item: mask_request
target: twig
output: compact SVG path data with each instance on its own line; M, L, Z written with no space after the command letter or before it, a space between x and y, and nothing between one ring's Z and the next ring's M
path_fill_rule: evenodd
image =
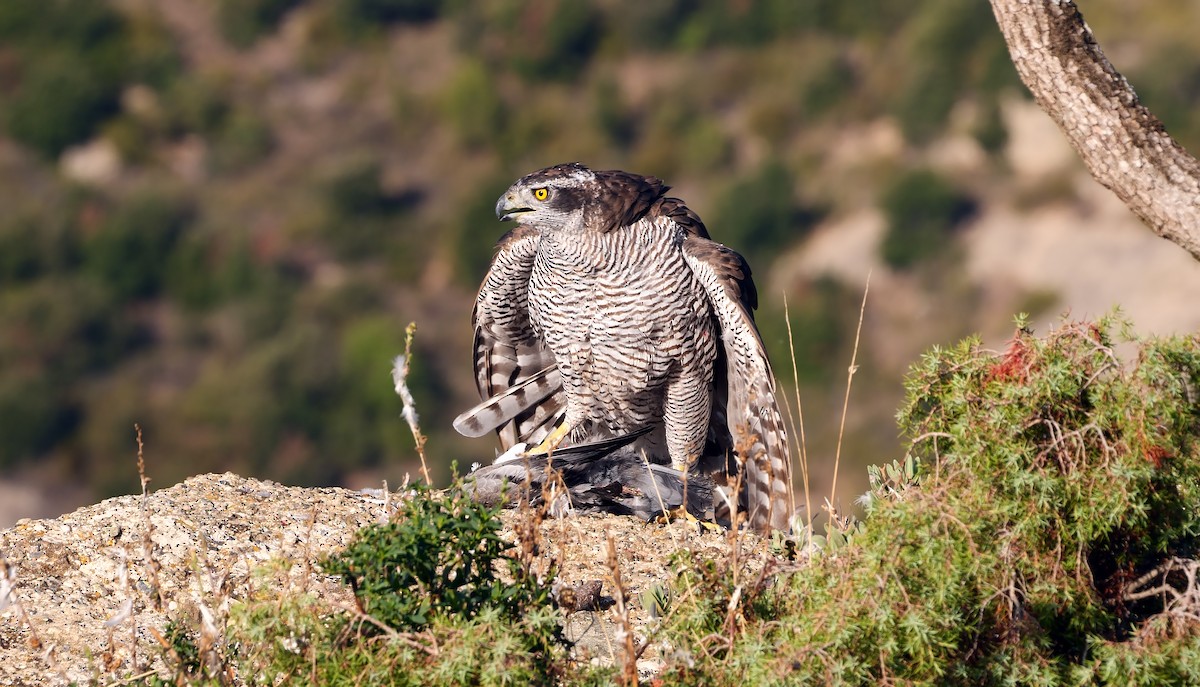
M370 624L386 634L389 639L397 641L424 652L430 656L437 656L439 652L435 642L431 647L412 638L411 634L400 632L358 608L336 602L333 606L349 613L356 619Z
M134 675L119 681L114 685L127 685L136 683L156 674L157 670L149 670L140 674Z
M798 368L790 319L790 311L785 290L783 295L785 322L788 332L789 348L791 356L794 387L797 405L796 418L793 418L787 398L783 396L784 401L788 408L788 416L792 426L793 437L797 437L797 423L799 427L798 438L799 458L801 469L807 525L810 534L813 526L810 493L809 468L807 456L805 429L798 377ZM791 506L792 512L795 513L794 492L789 483L789 495L792 501Z
M638 683L638 675L636 665L637 651L635 647L632 623L630 619L630 610L626 602L626 593L622 580L614 540L611 532L606 532L607 546L607 562L611 572L614 585L615 610L620 628L623 648L621 660L621 684L627 687L636 687Z
M142 549L143 563L146 567L154 593L152 600L156 610L162 611L165 605L164 592L160 583L159 575L160 565L154 557L154 544L153 540L154 526L150 516L147 487L151 480L146 474L144 456L144 449L142 429L139 424L134 423L137 447L137 466L142 493L141 500L141 508L144 524L144 530L142 536Z
M416 447L421 463L422 474L426 484L433 485L428 471L426 457L424 449L426 438L420 430L418 416L415 407L415 402L407 385L407 381L412 354L412 344L416 329L416 322L410 322L406 329L405 348L405 354L394 358L392 374L396 392L402 400L402 416L408 424L413 435Z
M56 673L64 682L68 681L65 671L58 663L54 655L55 644L47 647L39 635L32 619L16 594L17 577L18 569L16 565L8 561L4 556L0 554L0 611L9 606L17 610L30 633L32 646L39 649L45 649L41 653L52 671Z
M856 333L851 362L848 371L847 384L838 436L830 495L829 504L833 511L832 516L836 511L836 491L846 418L848 413L848 404L853 378L857 370L857 355L869 289L871 274L870 271L867 276Z
M670 514L666 506L657 482L653 473L647 452L643 449L641 453L642 458L659 504L664 521L669 521ZM685 469L683 473L683 487L681 508L683 508L684 512L688 512L688 473ZM677 548L680 544L678 531L673 528L667 528ZM714 487L714 492L720 491Z

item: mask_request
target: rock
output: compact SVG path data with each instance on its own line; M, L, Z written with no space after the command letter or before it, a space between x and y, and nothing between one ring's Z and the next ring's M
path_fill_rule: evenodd
M115 145L106 138L97 138L83 145L72 147L63 152L60 162L60 170L65 177L83 184L102 186L112 183L121 172L121 156Z
M204 474L158 492L109 499L53 520L25 520L0 534L0 574L7 570L13 586L8 607L0 600L0 685L89 683L93 678L123 679L155 670L169 678L158 640L172 618L192 627L200 617L206 624L265 584L279 585L268 590L281 596L302 590L317 591L330 610L353 602L348 588L313 565L324 555L348 546L359 527L386 520L404 495L330 488L292 487L228 474ZM611 598L616 593L606 559L607 536L613 536L636 635L645 638L650 618L637 601L641 592L669 582L668 560L673 552L684 547L703 555L724 556L728 541L724 533L701 531L683 521L662 525L627 516L578 515L560 519L547 518L538 531L540 557L558 560L558 587L569 590L576 610L563 609L565 629L579 660L613 661L614 622ZM515 543L522 512L504 511L501 536ZM258 566L282 559L281 573L265 579L251 576ZM656 653L652 646L644 658L653 666Z

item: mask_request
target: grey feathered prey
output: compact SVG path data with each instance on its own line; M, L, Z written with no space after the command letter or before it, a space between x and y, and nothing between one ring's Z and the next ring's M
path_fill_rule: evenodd
M682 507L699 519L713 519L713 482L705 476L689 476L664 465L648 463L628 445L652 428L647 427L639 432L612 439L556 449L552 457L554 477L545 469L550 458L547 454L510 453L499 458L495 464L478 469L469 476L467 487L476 499L489 504L526 501L534 505L542 504L544 492L566 499L550 504L554 509L564 505L578 512L601 512L635 516L648 520L664 512L672 512ZM544 490L549 478L550 490Z
M594 457L578 466L580 484L589 484L588 465L592 465L600 481L621 473L621 461L634 461L644 471L642 455L688 475L728 475L742 469L742 502L750 527L787 529L790 512L790 452L768 359L752 316L758 300L748 265L738 253L712 240L700 218L678 199L665 196L669 187L656 178L617 171L593 171L577 163L546 168L517 180L499 200L495 209L500 220L517 220L517 226L501 238L474 307L474 362L482 403L459 416L453 426L465 436L479 436L496 430L505 451L519 443L538 444L531 452L538 456L562 447L648 430L626 449L610 455L617 468Z

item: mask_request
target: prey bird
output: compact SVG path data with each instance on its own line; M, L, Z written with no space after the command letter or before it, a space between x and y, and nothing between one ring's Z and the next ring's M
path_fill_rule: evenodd
M522 443L534 446L528 455L553 455L554 450L638 434L614 459L635 463L668 463L679 476L713 477L742 487L737 499L752 529L787 529L791 510L789 446L767 355L753 318L758 298L747 263L738 253L712 240L700 218L679 199L665 196L669 188L658 178L619 171L595 171L575 162L546 168L518 179L496 202L497 218L518 224L501 238L477 297L473 315L476 382L483 401L454 420L457 431L473 438L496 430L504 451ZM610 462L596 467L613 476ZM588 479L586 468L575 479Z

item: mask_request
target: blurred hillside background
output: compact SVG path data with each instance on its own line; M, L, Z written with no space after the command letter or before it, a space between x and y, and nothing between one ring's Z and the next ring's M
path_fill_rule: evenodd
M471 304L495 240L508 228L493 217L494 200L518 175L569 160L661 176L704 218L715 238L742 251L754 267L762 302L758 318L784 388L793 386L783 303L789 302L814 488L826 494L863 285L874 271L843 446L842 505L864 489L863 465L902 457L893 420L906 367L928 348L978 331L991 347L1003 347L1016 312L1029 311L1042 332L1063 312L1096 317L1120 303L1143 333L1195 331L1200 325L1200 267L1181 249L1157 238L1088 177L1054 126L1024 95L986 2L955 0L734 0L488 0L3 0L0 14L0 526L137 489L133 423L142 424L152 488L201 472L230 470L293 484L397 484L417 459L388 375L409 320L419 324L413 386L437 479L445 483L451 459L465 467L493 456L493 442L459 438L449 420L475 400L469 352ZM1200 2L1081 0L1081 8L1110 58L1185 148L1200 152Z

